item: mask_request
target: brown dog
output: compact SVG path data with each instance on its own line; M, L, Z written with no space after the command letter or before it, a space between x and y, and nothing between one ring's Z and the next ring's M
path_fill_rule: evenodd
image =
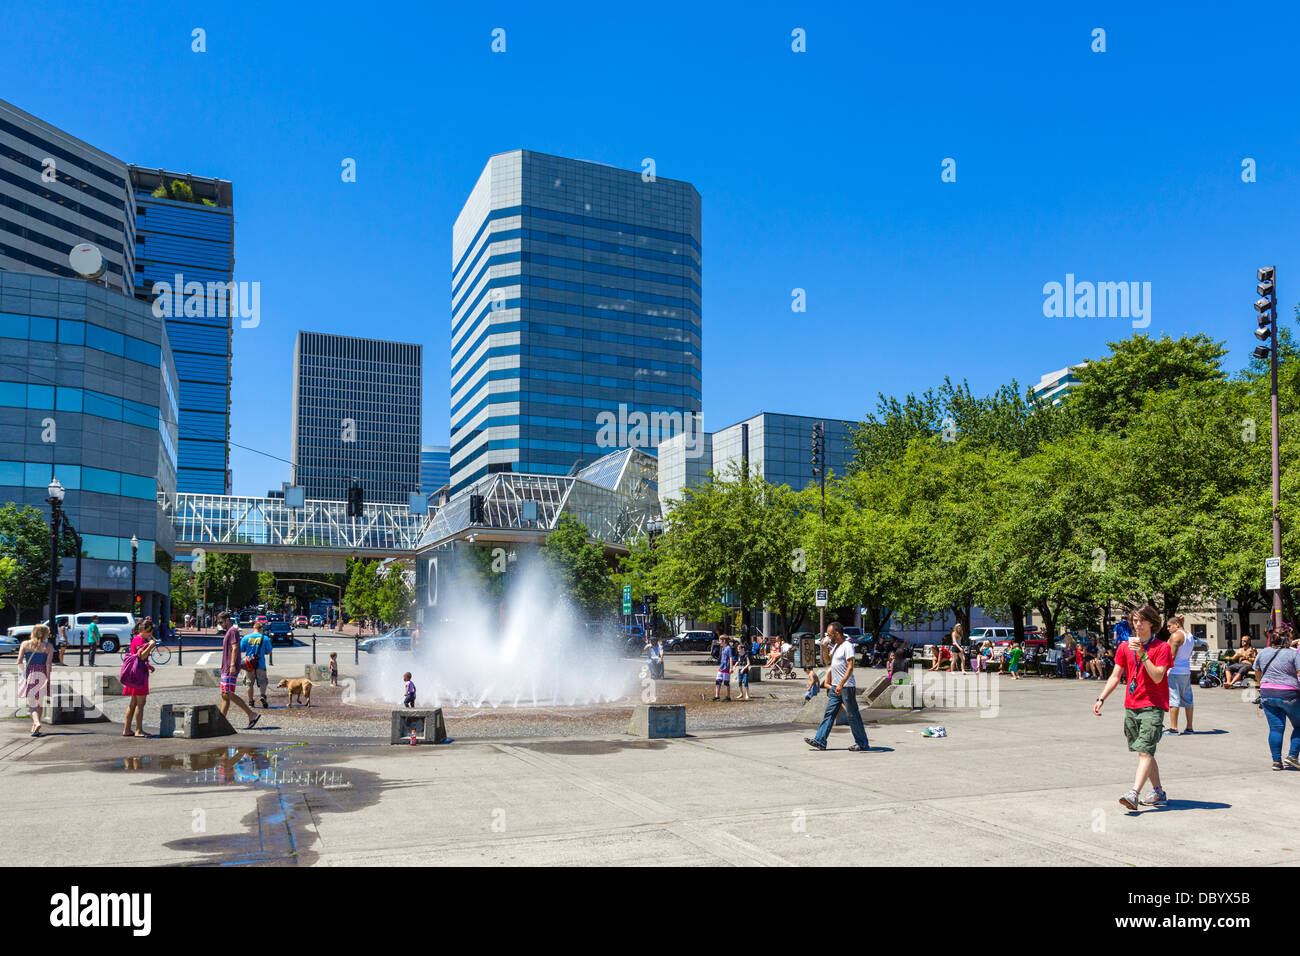
M299 703L311 707L311 692L313 684L311 680L304 678L297 679L282 679L276 687L287 688L289 692L289 706L293 706L295 696Z

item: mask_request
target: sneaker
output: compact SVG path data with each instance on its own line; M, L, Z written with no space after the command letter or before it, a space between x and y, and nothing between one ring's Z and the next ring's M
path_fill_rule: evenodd
M254 728L261 718L261 715L257 714L252 714L247 725L246 729L250 729Z
M1130 810L1138 810L1140 805L1139 796L1136 790L1130 790L1120 797L1118 802L1123 806Z
M1274 771L1281 771L1284 769L1284 765L1280 762L1275 762L1271 764L1271 769Z
M804 738L805 743L814 749L821 751L825 751L826 745L818 742L813 738Z
M1300 770L1300 757L1290 756L1284 758L1284 763L1293 769Z
M866 752L870 750L870 746L864 747L860 747L855 744L849 747L848 750L855 753Z
M266 698L262 696L261 701L261 705L263 709L269 709L269 705Z
M1165 728L1164 733L1171 735L1179 735L1180 732L1175 728Z
M1154 789L1149 797L1140 797L1138 802L1142 805L1155 807L1166 806L1168 802L1166 792L1162 789Z

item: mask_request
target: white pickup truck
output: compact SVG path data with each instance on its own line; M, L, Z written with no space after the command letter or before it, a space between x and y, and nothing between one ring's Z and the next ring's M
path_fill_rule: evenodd
M99 650L105 653L112 653L129 645L134 623L134 616L127 612L105 611L90 611L72 615L59 615L58 620L61 626L66 623L70 624L68 640L68 647L77 647L86 642L86 637L92 618L97 615L100 634ZM8 629L7 635L21 643L29 637L34 625L19 625Z

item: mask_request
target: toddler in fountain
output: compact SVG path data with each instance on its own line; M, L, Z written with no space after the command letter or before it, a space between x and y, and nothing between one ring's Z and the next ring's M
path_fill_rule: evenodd
M338 686L338 670L337 653L333 651L330 655L329 666L329 678L331 686Z
M416 695L416 687L413 682L411 672L407 672L403 675L405 696L403 703L406 708L414 708Z

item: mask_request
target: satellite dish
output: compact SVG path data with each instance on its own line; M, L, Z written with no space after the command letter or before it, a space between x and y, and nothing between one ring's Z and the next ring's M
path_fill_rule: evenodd
M72 268L76 273L84 278L91 279L97 278L103 274L104 270L102 254L97 247L89 243L82 243L73 247L69 254L69 261Z

